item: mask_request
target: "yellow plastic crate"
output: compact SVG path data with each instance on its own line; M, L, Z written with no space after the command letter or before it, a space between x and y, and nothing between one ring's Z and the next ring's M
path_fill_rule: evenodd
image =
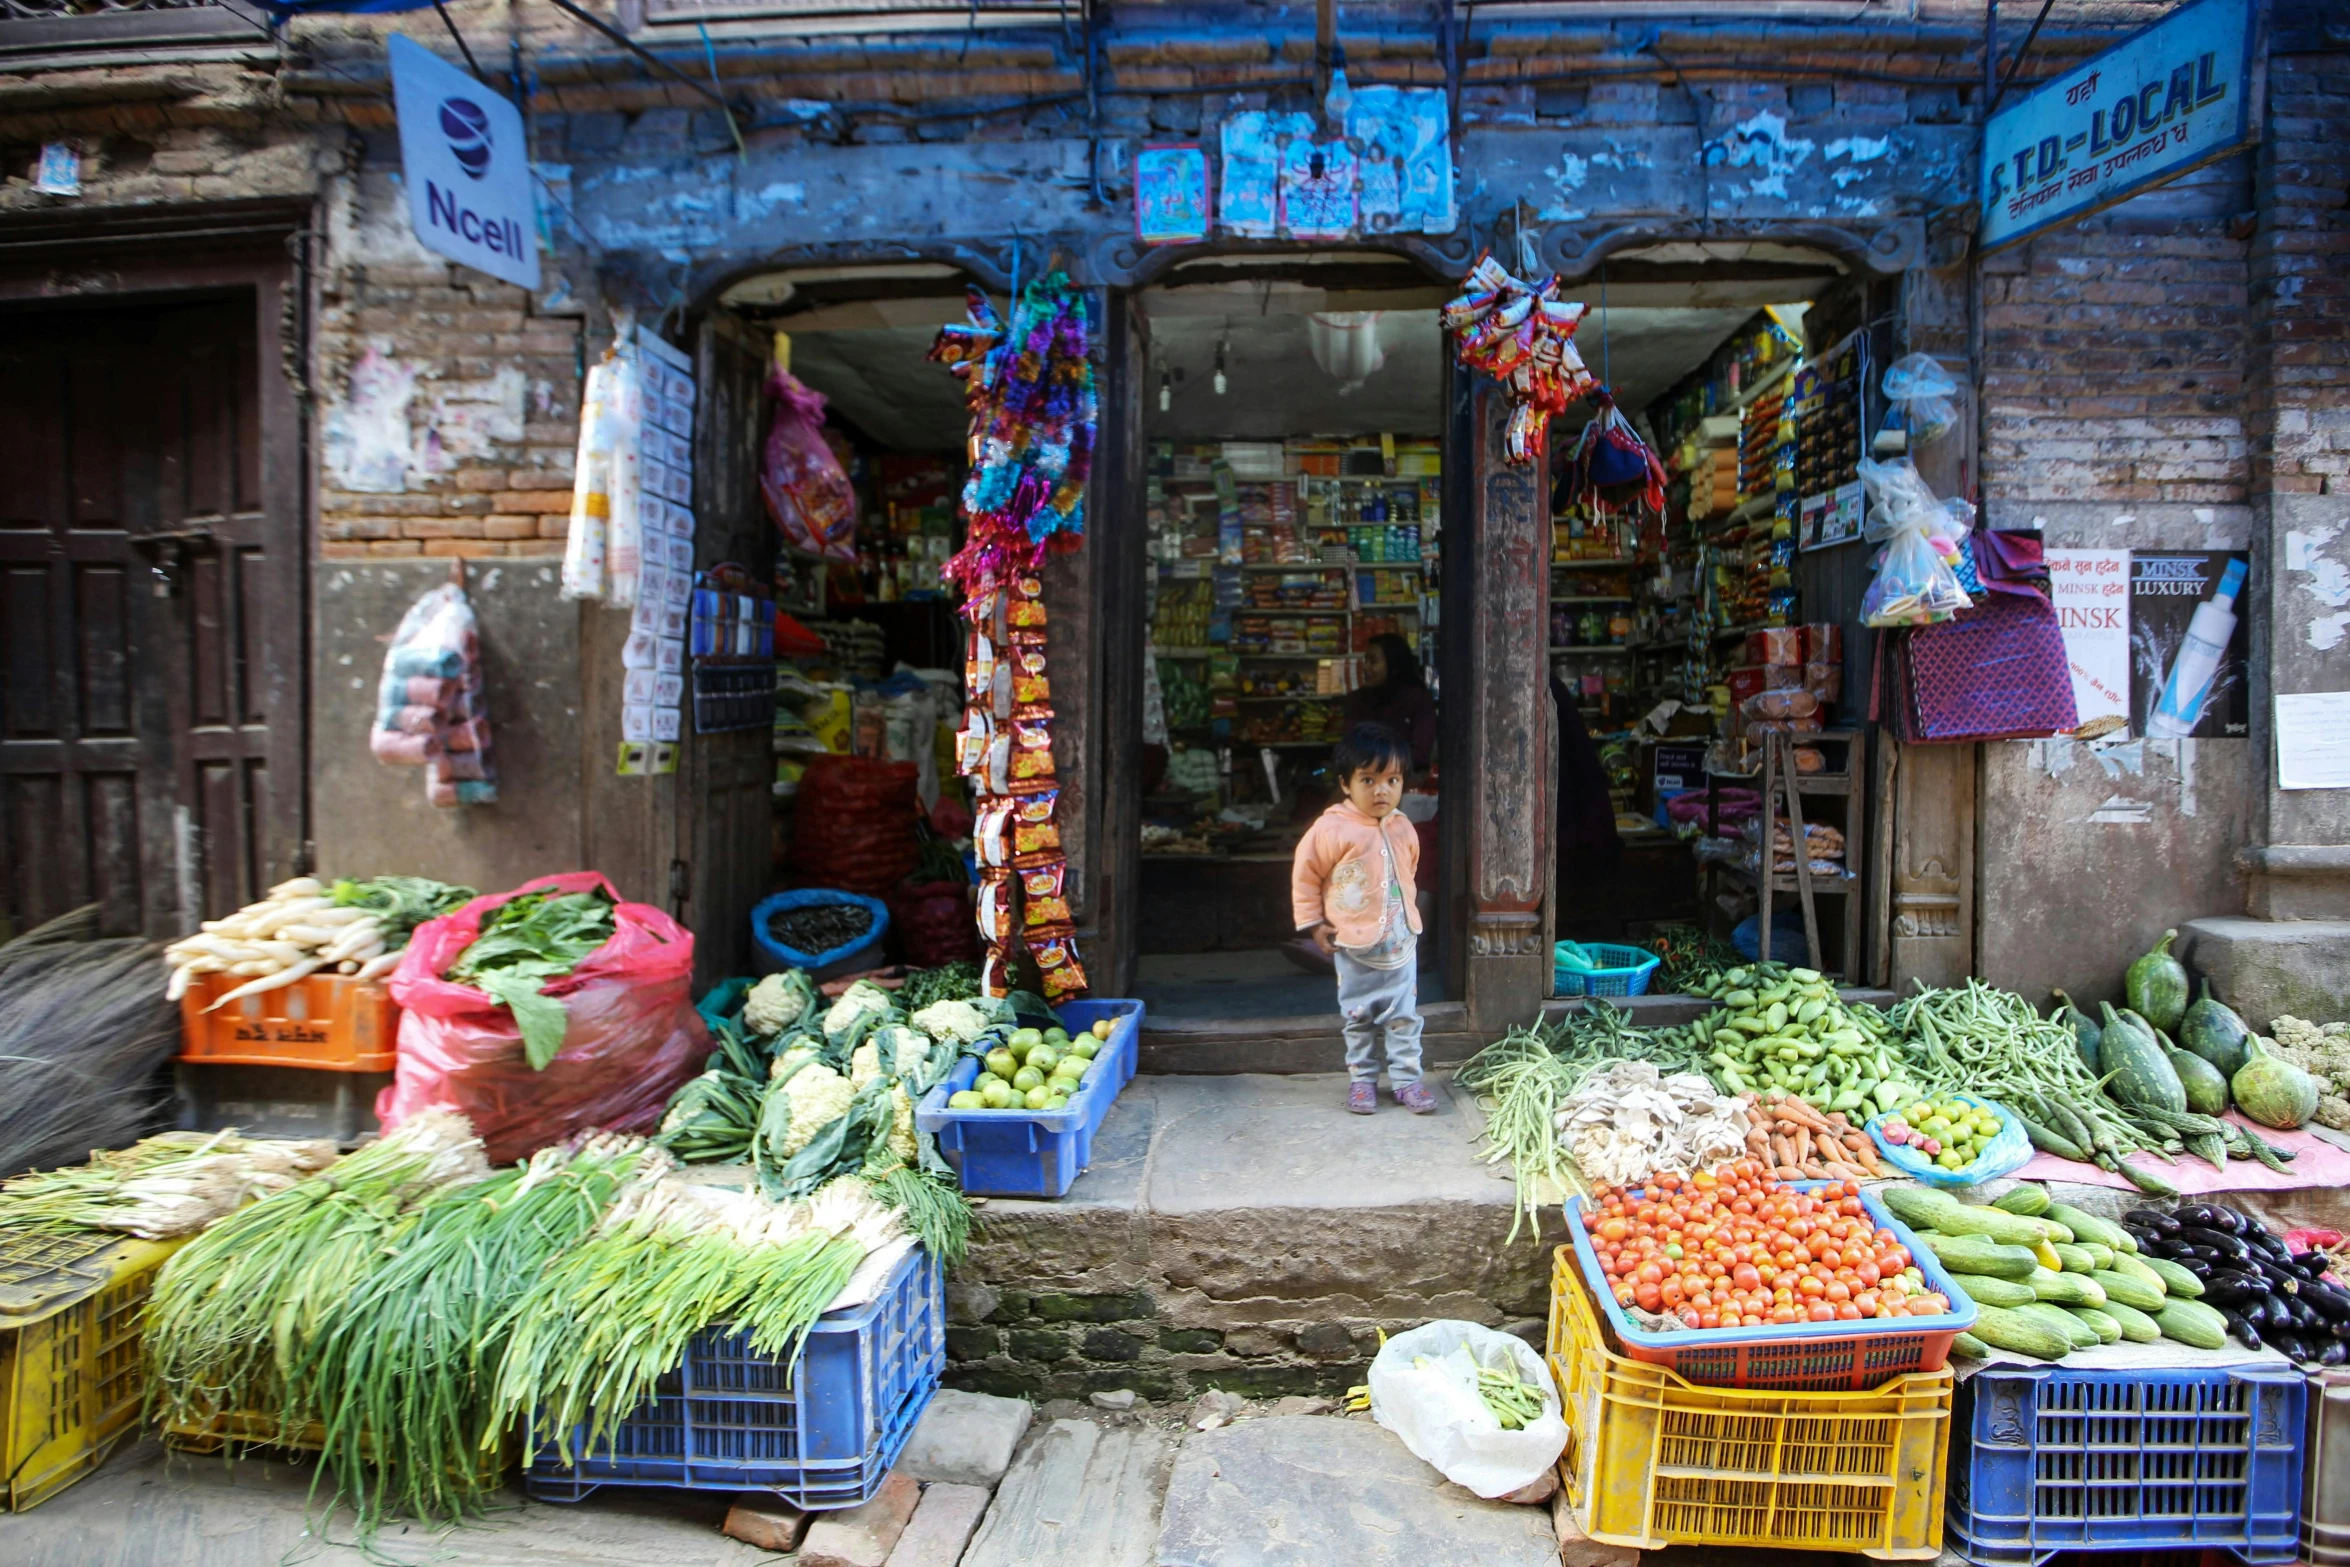
M0 1230L0 1509L29 1509L95 1468L138 1421L142 1401L140 1319L156 1273L183 1240L149 1241L98 1233Z
M1785 1392L1700 1386L1609 1350L1570 1245L1556 1250L1547 1349L1571 1435L1558 1469L1577 1523L1594 1540L1646 1549L1677 1545L1733 1545L1853 1552L1882 1559L1927 1560L1940 1555L1954 1382L1950 1369L1901 1375L1868 1392Z

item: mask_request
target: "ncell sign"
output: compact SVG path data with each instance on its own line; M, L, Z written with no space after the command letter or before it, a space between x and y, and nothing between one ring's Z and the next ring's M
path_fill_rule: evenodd
M528 152L520 113L503 97L408 38L396 35L389 42L390 64L413 231L426 247L509 282L535 290L541 283Z
M1980 248L1987 252L2104 208L2250 144L2256 134L2257 0L2198 0L1996 112L1986 127L1982 165Z

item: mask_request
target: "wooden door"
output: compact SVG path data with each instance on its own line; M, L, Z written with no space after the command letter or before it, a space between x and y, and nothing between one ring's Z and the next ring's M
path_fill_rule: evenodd
M303 603L299 518L269 470L256 290L148 303L15 309L0 320L0 615L0 914L20 928L86 902L100 902L108 930L171 933L238 906L293 870L302 853Z

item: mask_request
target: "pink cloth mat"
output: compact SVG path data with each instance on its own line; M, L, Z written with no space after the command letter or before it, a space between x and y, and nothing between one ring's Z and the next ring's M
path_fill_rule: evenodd
M2350 1187L2350 1153L2303 1131L2281 1131L2256 1125L2232 1110L2224 1118L2244 1126L2276 1147L2296 1153L2281 1173L2255 1160L2231 1158L2224 1172L2190 1154L2177 1155L2175 1164L2149 1154L2132 1155L2132 1162L2189 1195L2229 1191L2286 1190ZM2089 1164L2038 1153L2014 1175L2019 1179L2071 1181L2134 1190L2127 1177Z

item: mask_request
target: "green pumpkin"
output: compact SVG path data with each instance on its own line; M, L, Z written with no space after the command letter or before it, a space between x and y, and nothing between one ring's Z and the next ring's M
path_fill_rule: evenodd
M2271 1051L2263 1040L2254 1035L2247 1040L2247 1060L2230 1081L2235 1100L2246 1116L2266 1126L2281 1129L2296 1129L2314 1115L2320 1095L2317 1083L2305 1070Z
M2218 1117L2231 1103L2229 1081L2208 1059L2182 1049L2170 1052L2169 1060L2179 1079L2186 1096L2188 1111Z
M2246 1059L2246 1041L2253 1033L2241 1016L2211 995L2209 980L2204 979L2200 998L2187 1008L2178 1032L2180 1045L2211 1064L2224 1077L2232 1077Z
M2059 989L2051 992L2061 1006L2053 1016L2055 1020L2066 1024L2073 1032L2077 1051L2083 1063L2092 1075L2101 1075L2100 1054L2101 1031L2097 1023L2080 1010L2065 991Z
M2130 965L2124 981L2128 1005L2155 1027L2167 1030L2178 1027L2187 1007L2189 997L2187 976L2184 967L2170 950L2178 931L2167 929L2155 947Z

